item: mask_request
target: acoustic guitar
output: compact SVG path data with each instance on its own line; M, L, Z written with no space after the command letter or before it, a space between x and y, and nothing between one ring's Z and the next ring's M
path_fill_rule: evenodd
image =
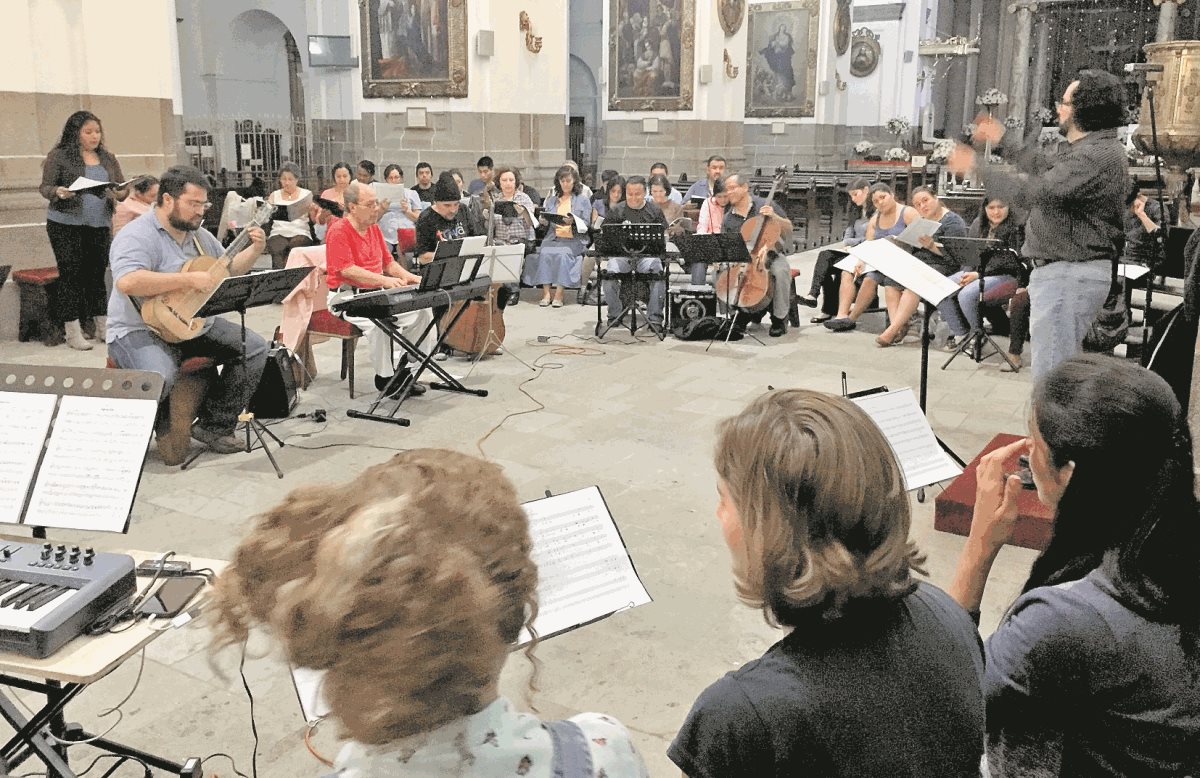
M203 329L204 319L195 315L212 296L213 290L204 292L193 289L181 289L143 300L141 306L140 313L147 326L166 342L175 343L186 341L198 336ZM276 207L270 203L263 203L258 208L250 221L219 257L200 255L185 262L178 272L206 272L214 281L214 286L230 275L231 259L250 244L249 232L252 227L261 226L271 219Z

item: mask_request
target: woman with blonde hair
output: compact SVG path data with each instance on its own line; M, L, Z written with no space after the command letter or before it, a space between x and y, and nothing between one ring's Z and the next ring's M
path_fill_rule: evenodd
M689 776L960 776L977 774L984 745L981 644L970 616L944 592L914 578L924 559L909 538L910 510L899 467L885 438L868 416L850 400L806 390L794 389L768 393L719 425L715 458L719 499L716 512L732 555L737 594L745 604L761 610L768 623L790 632L758 659L716 681L700 695L667 754Z
M532 559L528 523L511 484L497 465L450 450L418 449L396 455L341 486L304 486L259 518L217 583L217 648L244 642L253 626L264 625L280 643L289 664L323 672L322 692L347 742L333 766L341 778L378 778L409 775L550 776L565 764L565 775L643 776L647 774L624 726L610 717L585 712L563 722L545 722L516 710L498 691L498 675L523 628L530 630L537 613L538 570ZM536 640L524 650L530 660Z

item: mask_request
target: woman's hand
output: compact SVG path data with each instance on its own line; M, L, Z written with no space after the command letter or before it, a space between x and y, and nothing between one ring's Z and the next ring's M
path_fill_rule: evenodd
M75 197L75 193L71 191L66 187L60 186L57 186L54 191L57 198L63 200L70 199Z
M978 279L979 275L977 272L968 272L963 274L959 280L959 285L963 287Z
M981 542L987 551L996 551L1011 539L1018 515L1018 497L1022 488L1019 476L1012 474L1006 476L1004 470L1005 462L1028 448L1028 439L1022 439L983 456L977 468L976 475L977 482L976 499L969 537Z

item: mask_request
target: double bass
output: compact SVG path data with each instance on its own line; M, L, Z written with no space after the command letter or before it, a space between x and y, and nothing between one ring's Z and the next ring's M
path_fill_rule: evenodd
M786 220L774 215L769 216L760 214L747 219L739 229L751 258L751 262L734 264L720 274L716 281L717 299L725 302L727 306L741 309L749 313L757 313L763 310L771 303L771 279L766 267L768 250L777 243L782 234ZM787 168L779 167L766 201L769 205L788 176Z
M502 346L506 333L503 312L498 299L502 284L496 282L490 286L486 295L483 299L453 303L442 317L441 326L447 326L459 309L465 305L466 309L446 338L445 345L456 351L472 355L484 354L489 355L497 353ZM494 200L488 209L487 245L492 247L494 239Z

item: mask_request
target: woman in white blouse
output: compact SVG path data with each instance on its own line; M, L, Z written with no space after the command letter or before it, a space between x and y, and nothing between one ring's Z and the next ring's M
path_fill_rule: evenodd
M288 255L292 249L312 245L311 224L308 207L294 219L288 220L276 219L272 222L271 233L267 243L267 249L271 255L273 268L280 269L285 267ZM307 198L311 200L312 192L298 185L300 170L298 166L290 162L286 162L281 165L279 177L280 188L271 193L267 201L275 205L292 205L301 202Z

